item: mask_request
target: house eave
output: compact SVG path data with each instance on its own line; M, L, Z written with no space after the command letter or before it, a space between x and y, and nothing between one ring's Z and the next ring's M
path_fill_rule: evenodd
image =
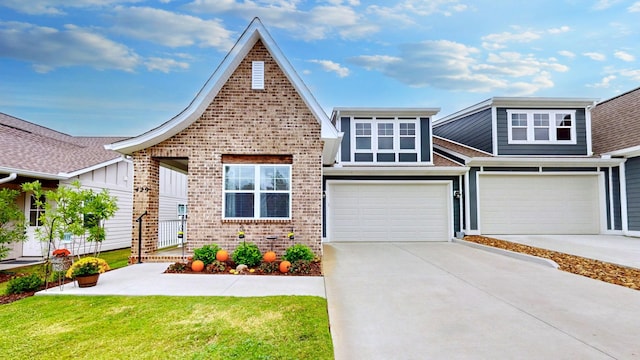
M466 164L473 167L486 166L514 166L512 167L522 166L529 167L534 166L573 167L602 167L617 166L624 162L624 159L602 158L569 158L547 157L474 157Z
M431 117L440 112L440 108L401 108L391 107L387 108L377 107L337 107L333 109L332 117L335 116L345 115L354 116L394 116L425 117Z
M613 151L604 153L603 155L605 156L614 157L633 157L640 156L640 146L634 146L627 148Z
M15 173L19 176L47 180L65 180L69 178L63 175L47 173L20 169L4 167L0 167L0 173L9 173L7 174Z
M402 166L392 167L388 166L384 167L370 166L364 166L362 167L327 167L323 168L323 176L414 176L447 175L451 175L455 176L462 175L468 172L469 168L461 166L460 167L416 166Z
M131 161L122 156L121 156L89 167L73 171L68 173L62 172L58 173L58 175L67 179L81 175L100 168L106 167L110 165L118 163L122 161Z

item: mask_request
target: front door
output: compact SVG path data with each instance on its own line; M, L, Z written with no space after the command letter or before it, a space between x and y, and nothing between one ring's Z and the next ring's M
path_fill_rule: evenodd
M32 194L26 194L25 211L25 216L27 220L27 239L23 244L23 252L22 256L27 257L43 257L47 251L47 243L39 240L36 236L36 230L40 224L38 219L44 211L43 207L38 207L36 203L36 197Z

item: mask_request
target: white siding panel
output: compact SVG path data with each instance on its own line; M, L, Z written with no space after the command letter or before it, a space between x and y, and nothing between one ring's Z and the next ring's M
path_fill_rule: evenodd
M447 241L451 238L452 217L449 191L450 185L442 183L343 183L331 185L329 193L328 216L328 241Z
M480 212L481 232L485 234L598 234L600 230L600 206L599 183L597 175L481 175L479 183L480 189Z

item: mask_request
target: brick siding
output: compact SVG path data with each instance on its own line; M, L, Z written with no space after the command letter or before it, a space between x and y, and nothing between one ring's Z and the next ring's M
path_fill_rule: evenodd
M157 164L163 157L188 158L188 229L187 250L191 251L206 244L215 243L232 252L239 243L237 232L241 225L245 228L246 241L256 243L263 252L272 249L281 255L285 249L294 243L285 237L293 227L296 235L295 243L307 244L317 255L321 255L322 187L322 154L321 127L302 99L262 43L258 41L228 80L200 118L180 133L158 144L134 154L135 170L134 187L143 186L151 188L148 192L134 192L134 218L147 209L150 215L145 218L144 246L154 249L157 238L157 199L158 187ZM290 155L292 159L292 221L273 220L233 221L222 219L222 198L223 172L222 155ZM251 90L251 61L265 61L265 90ZM133 249L137 249L137 229L134 228ZM277 241L268 241L267 236L277 235Z

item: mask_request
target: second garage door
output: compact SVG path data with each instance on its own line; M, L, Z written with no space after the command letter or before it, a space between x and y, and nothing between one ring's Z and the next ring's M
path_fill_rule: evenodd
M485 174L479 178L481 232L485 234L598 234L600 230L599 182L597 175L493 175Z
M451 183L436 182L404 183L338 182L328 184L327 199L327 240L332 242L343 241L447 241L452 237Z

